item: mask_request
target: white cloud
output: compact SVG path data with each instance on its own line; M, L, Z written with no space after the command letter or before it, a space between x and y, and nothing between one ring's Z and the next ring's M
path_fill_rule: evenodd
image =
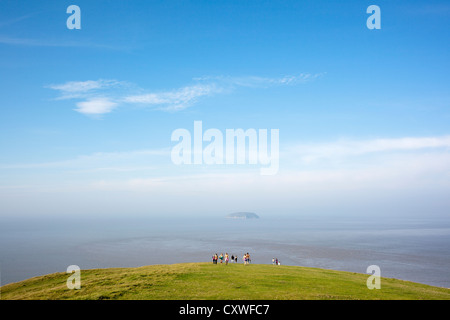
M103 114L111 112L119 103L138 104L157 107L158 109L168 111L176 111L184 109L194 104L199 98L212 95L221 92L221 89L214 84L199 84L190 86L186 86L178 89L164 92L148 93L136 95L130 95L130 88L133 86L128 83L112 80L90 80L86 81L74 81L61 84L48 86L48 88L59 91L60 95L56 100L77 99L88 99L84 101L76 103L77 107L76 111L86 114Z
M220 92L220 89L213 85L207 84L209 85L198 85L188 86L172 91L129 96L124 98L124 101L128 103L132 103L161 106L159 108L169 111L175 111L184 109L196 102L198 98L214 94Z
M127 171L131 167L137 168L138 167L151 162L156 157L166 157L170 159L170 148L162 148L160 149L150 149L116 152L101 152L85 155L81 155L71 159L50 162L6 165L0 165L0 169L10 170L11 169L49 169L53 168L58 169L71 169L94 170L103 170L106 168L113 168L117 171L122 170Z
M448 194L450 190L450 154L418 155L406 154L401 157L386 158L383 162L373 162L359 168L331 167L314 171L307 168L288 168L273 176L261 176L256 172L204 173L206 172L192 173L186 168L185 174L173 176L161 174L152 176L146 175L129 177L94 179L85 188L95 193L116 194L119 199L124 194L131 195L144 206L150 202L152 210L156 208L177 212L193 211L200 212L215 210L234 210L238 208L250 208L259 212L271 212L275 213L292 212L299 214L313 214L322 210L329 213L342 212L364 215L371 214L408 214L410 210L420 211L425 215L432 213L440 213L448 207Z
M239 77L233 76L207 76L194 78L194 80L199 81L213 81L225 86L244 87L265 88L273 86L289 85L293 85L301 83L305 83L313 80L319 77L324 75L326 73L309 74L311 73L302 73L297 75L289 75L281 77L271 77L249 76L243 76Z
M77 109L74 109L78 112L88 115L96 115L108 113L112 111L113 109L117 107L117 103L113 102L106 98L96 98L85 101L76 103Z
M150 191L163 185L167 186L167 192L187 192L195 185L194 193L201 191L207 193L215 190L240 192L244 190L252 190L261 196L267 193L296 194L301 191L324 191L329 190L340 191L347 190L404 189L420 187L450 188L450 153L444 153L415 155L409 154L385 157L383 162L375 161L366 164L362 167L349 168L331 167L324 169L312 170L308 168L284 168L279 174L271 176L261 176L258 171L243 170L239 171L238 167L221 171L216 168L209 170L199 170L195 172L194 167L185 167L190 174L168 175L158 175L151 177L136 178L121 180L102 180L93 182L94 186L111 189L137 191Z
M64 92L86 92L91 90L96 89L102 88L105 84L105 83L109 83L104 80L98 80L96 81L90 80L86 81L81 81L77 82L77 81L68 82L63 84L57 85L50 85L49 88L56 90L58 90Z
M104 92L112 88L122 87L128 84L114 80L106 80L100 79L98 80L78 81L74 81L63 83L65 84L52 85L46 86L48 88L59 91L60 95L57 100L69 99L80 98L93 97L98 96L99 92Z
M194 78L194 80L203 82L186 86L176 89L166 91L135 94L131 91L137 91L135 86L129 83L115 80L103 80L72 81L61 84L53 84L46 87L60 92L60 96L56 98L57 100L78 99L85 99L85 101L78 102L76 111L86 114L102 114L111 112L119 103L136 104L151 106L164 111L177 111L185 109L193 105L201 98L208 96L212 96L219 93L230 92L237 87L244 87L265 88L273 86L288 85L292 85L309 81L323 75L321 74L311 74L303 73L299 75L273 78L253 76L239 77L208 77ZM140 93L144 90L139 89Z
M364 214L380 204L394 213L398 210L427 210L433 205L441 211L449 207L448 196L450 189L450 167L449 136L439 137L428 137L367 140L310 144L308 149L302 149L302 153L314 152L322 166L316 166L295 162L299 151L293 147L282 149L279 174L272 176L260 176L258 168L247 166L174 166L170 160L170 148L160 149L97 153L57 162L0 166L4 173L14 173L10 186L2 186L2 194L17 194L17 188L38 195L44 191L49 194L78 192L80 197L91 199L98 195L98 206L103 206L105 197L128 204L131 196L134 204L152 208L183 212L188 208L194 211L208 208L250 207L258 210L304 212L309 209L315 210L319 207L327 207L326 210L341 210L354 205Z
M290 147L286 148L285 152L293 156L296 155L301 160L307 162L323 159L362 155L370 153L385 152L389 152L412 151L429 148L450 148L450 136L441 136L439 137L412 137L381 139L359 140L340 140L332 143L312 144L297 144Z

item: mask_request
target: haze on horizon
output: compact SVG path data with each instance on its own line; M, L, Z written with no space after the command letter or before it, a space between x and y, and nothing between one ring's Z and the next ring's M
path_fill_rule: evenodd
M0 217L32 217L223 216L231 212L253 211L262 217L295 216L328 217L449 217L450 201L449 52L450 5L444 0L396 2L381 0L376 3L382 10L381 30L369 30L366 25L368 1L287 1L255 2L229 1L225 3L164 1L160 2L127 1L106 6L100 1L79 0L76 4L81 8L82 29L67 30L67 3L51 1L30 2L21 7L15 0L0 3L0 149ZM194 121L202 121L204 129L216 129L224 133L228 129L279 129L279 170L275 176L261 176L259 165L175 165L171 160L171 133L179 128L193 131Z

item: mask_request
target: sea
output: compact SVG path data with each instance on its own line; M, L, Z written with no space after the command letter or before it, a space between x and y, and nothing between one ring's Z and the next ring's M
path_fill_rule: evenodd
M65 272L69 266L76 265L83 269L119 267L135 267L148 265L193 262L211 262L214 254L227 253L238 257L238 263L242 263L242 256L249 252L252 264L272 264L272 259L278 259L281 265L305 266L369 274L367 268L373 265L379 266L382 277L394 278L442 287L450 288L450 218L399 218L285 217L261 217L257 219L231 219L223 217L119 217L82 217L64 218L0 218L0 284L3 285L50 273Z

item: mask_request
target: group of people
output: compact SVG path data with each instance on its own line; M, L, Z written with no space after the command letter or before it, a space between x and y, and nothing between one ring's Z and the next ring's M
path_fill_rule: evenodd
M279 261L278 258L273 258L272 260L272 264L275 265L281 265L280 259Z
M219 255L217 253L212 256L212 260L213 264L217 264L220 259L220 261L221 265L224 261L227 265L230 260L229 254L225 252L225 256L223 253ZM243 257L243 261L245 265L250 263L251 261L249 253L245 253ZM238 256L232 255L231 255L231 262L237 263L238 261Z
M223 254L223 253L219 255L217 253L212 256L212 260L213 264L217 264L220 259L220 261L221 265L224 261L226 265L230 261L236 263L238 262L238 256L232 255L231 254L231 259L228 253ZM245 253L242 258L243 260L244 265L251 263L251 260L250 255L247 251L246 255ZM281 261L277 258L272 258L272 264L275 265L281 265Z
M243 257L244 265L249 264L251 261L249 253L247 252Z

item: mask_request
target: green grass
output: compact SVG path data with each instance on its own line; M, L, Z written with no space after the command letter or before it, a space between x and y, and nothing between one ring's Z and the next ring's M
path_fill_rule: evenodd
M427 299L450 299L450 289L443 288L394 279L381 278L381 289L368 290L365 282L370 275L305 267L264 265L252 264L245 266L243 264L215 265L211 263L184 263L169 265L155 265L136 268L118 268L81 270L81 290L69 290L65 284L70 274L58 273L33 278L1 287L1 299L15 300L20 299L114 299L189 300L194 299L201 300L214 299L233 300L246 299L250 300L333 299L345 300L350 299Z

